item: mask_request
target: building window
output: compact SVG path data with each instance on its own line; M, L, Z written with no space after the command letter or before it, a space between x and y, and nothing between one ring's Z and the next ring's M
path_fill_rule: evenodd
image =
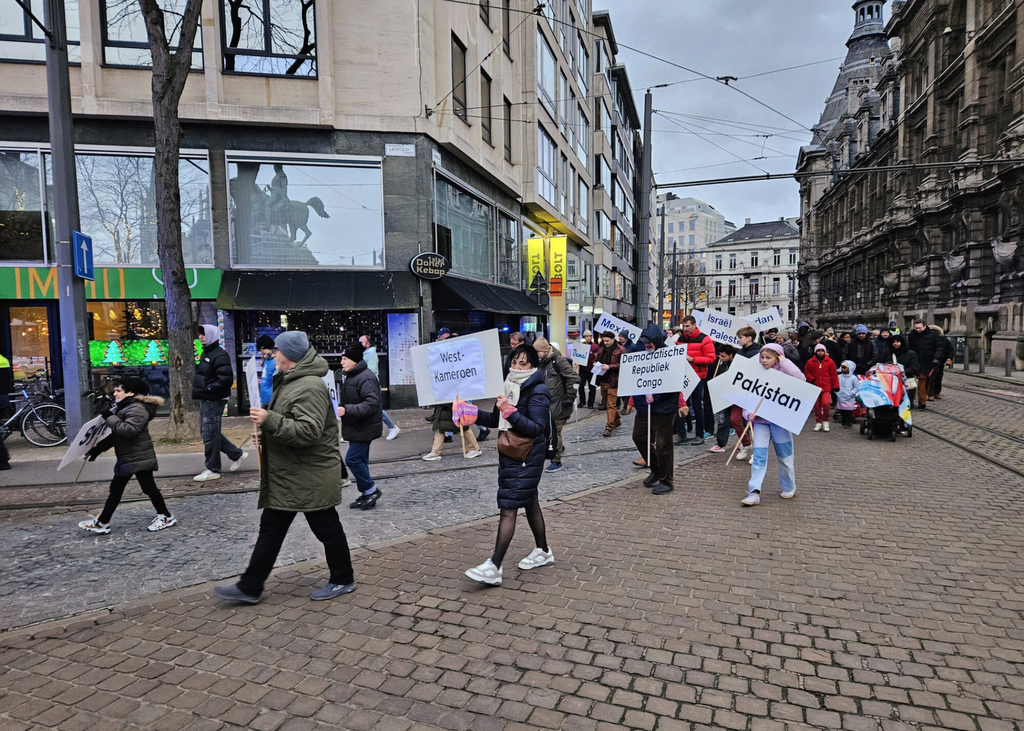
M576 77L584 97L588 94L589 72L589 57L586 50L586 46L582 38L577 38L578 45Z
M105 0L100 5L101 17L103 65L147 68L153 66L145 23L138 0ZM172 51L177 51L182 15L188 0L165 0L162 4L164 8L166 30L170 32L169 44ZM201 37L201 28L198 28L194 39L191 66L192 70L203 70Z
M382 171L379 162L368 163L358 160L297 160L269 155L230 154L228 158L229 213L233 261L236 266L287 268L343 267L384 268L384 252Z
M584 110L581 105L578 109L578 116L579 132L577 138L577 155L585 167L589 158L589 148L590 132L589 123L584 115Z
M772 279L772 294L777 295L781 293L781 282L780 278L776 277Z
M735 253L731 253L729 256L729 269L732 270L736 269L737 262L737 258Z
M696 216L689 218L689 228L690 232L695 230L696 221L697 217Z
M553 206L557 206L557 148L555 143L545 131L542 126L538 125L538 181L537 185L539 195Z
M437 251L447 257L451 263L453 272L477 279L492 281L494 276L495 238L495 212L493 206L456 186L439 175L436 179L434 213L437 235Z
M568 173L569 167L566 155L560 155L559 178L559 185L560 211L563 216L568 216L567 193L568 195Z
M781 250L773 250L773 266L778 268L781 264Z
M537 93L542 105L548 112L553 120L557 119L555 102L556 96L556 63L554 54L547 42L542 31L538 27L537 44Z
M723 262L722 259L722 255L715 255L714 268L717 271L721 271L723 267L722 266Z
M559 102L560 100L559 112L561 116L561 127L563 136L568 140L570 132L570 113L569 90L568 79L564 73L559 73Z
M736 284L735 280L729 280L728 285L728 297L736 297Z
M11 261L42 262L46 260L46 238L44 220L45 201L41 198L41 156L39 151L0 151L0 261Z
M511 164L513 161L512 121L512 104L508 99L503 97L505 115L504 120L504 140L505 160Z
M719 299L722 295L722 280L716 280L714 286L714 296Z
M590 191L582 177L578 178L577 207L578 214L577 219L577 228L584 234L588 233L589 209L589 197Z
M789 265L794 267L797 263L798 252L795 250L789 250Z
M789 280L788 278L788 293L793 295L794 291L794 281L791 277ZM792 319L792 316L789 318Z
M511 0L503 0L503 7L502 11L503 17L503 46L505 54L511 58L510 36L511 34Z
M490 28L490 0L480 0L479 4L480 6L480 16L483 21L488 28Z
M752 298L759 294L759 282L752 280L748 283L749 289L749 296Z
M695 246L695 235L692 234L688 236L688 244L691 248Z
M498 227L499 283L516 287L522 287L522 262L518 220L499 212L498 219Z
M46 37L26 12L12 0L0 0L0 60L45 63ZM64 4L69 62L78 65L81 61L79 14L79 0L65 0ZM37 18L43 19L43 3L37 1L29 3Z
M674 233L674 222L668 222L667 225L667 229L668 233Z
M315 0L221 0L221 21L225 72L265 75L301 76L312 77L317 76L315 16Z
M601 129L605 136L606 140L606 144L612 148L612 154L614 157L614 145L612 141L614 138L613 133L611 116L606 103L602 100L600 104L602 110Z
M481 118L482 138L487 144L492 145L492 122L491 99L491 93L492 81L482 69L480 73L481 79Z
M594 239L596 243L603 243L609 246L610 238L610 223L608 218L599 210L595 210L594 215L595 230L594 231Z
M758 267L759 257L758 252L751 252L750 257L750 267Z
M452 43L452 79L453 89L452 96L454 113L462 119L467 122L467 92L466 79L467 75L466 64L466 48L453 32L451 39Z

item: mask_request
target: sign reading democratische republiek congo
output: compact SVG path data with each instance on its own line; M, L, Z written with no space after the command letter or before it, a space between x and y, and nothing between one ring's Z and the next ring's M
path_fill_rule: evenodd
M419 405L424 406L454 402L456 398L467 400L492 398L502 394L504 389L498 330L494 329L479 333L447 339L411 348Z
M687 345L670 346L650 351L642 351L624 354L620 361L618 394L622 397L664 393L681 392L687 400L700 379L687 359Z
M795 434L800 433L821 391L819 387L773 369L766 369L759 363L759 355L751 358L735 357L729 371L707 382L713 410L717 413L731 405L736 405L751 413L758 409L758 416Z

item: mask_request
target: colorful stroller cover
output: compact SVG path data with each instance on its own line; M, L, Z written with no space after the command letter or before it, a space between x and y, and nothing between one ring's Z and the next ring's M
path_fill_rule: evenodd
M912 419L909 399L904 384L904 375L902 366L895 364L886 364L882 363L875 366L869 370L865 378L861 380L858 386L857 399L862 405L868 408L887 406L897 407L899 415L907 425L912 425Z

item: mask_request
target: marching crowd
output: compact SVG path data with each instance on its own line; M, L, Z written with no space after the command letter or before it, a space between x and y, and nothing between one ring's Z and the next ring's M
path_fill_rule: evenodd
M744 506L758 505L771 444L779 461L781 498L793 498L796 490L793 433L735 405L714 413L706 383L728 371L736 357L756 358L761 366L816 385L822 390L814 409L816 431L829 431L832 401L844 427L853 424L858 379L877 363L900 364L908 392L916 389L920 409L941 396L943 368L952 364L952 346L939 329L919 319L906 337L892 323L871 333L861 324L851 333L812 330L806 322L784 336L770 329L761 336L750 326L737 331L738 347L714 342L690 315L669 333L650 323L633 343L626 332L583 333L574 350L587 352L586 364L574 364L542 336L528 343L521 333L513 333L504 363L504 388L491 411L473 409L482 441L492 429L498 429L498 530L492 557L465 572L469 578L487 585L501 584L504 558L514 534L518 511L523 508L537 547L517 564L526 571L554 564L537 491L543 474L560 470L564 451L562 429L577 408L605 410L604 438L621 428L623 416L635 411L632 439L640 455L633 463L650 471L643 483L659 496L674 491L674 445L701 445L712 439L711 453L724 453L731 433L739 436L735 457L751 465ZM393 440L400 431L383 410L375 350L368 335L347 347L342 356L337 409L324 381L329 367L301 331L288 331L256 343L265 358L261 400L248 414L257 431L253 443L260 456L259 531L248 567L235 585L216 587L215 594L226 602L257 603L296 513L302 512L315 537L323 543L331 578L311 595L314 600L330 599L355 590L349 546L337 512L350 471L359 492L350 509L373 510L382 495L368 468L371 443L385 434ZM128 377L115 385L114 404L101 414L111 434L86 455L90 461L112 447L117 458L107 501L101 513L78 524L92 533L110 533L110 522L131 477L135 476L157 513L148 530L160 531L176 524L154 480L158 462L148 428L161 399L149 395L145 381ZM221 414L233 380L228 354L219 346L217 327L203 324L200 338L203 344L192 396L200 402L206 469L194 478L201 482L221 477L221 452L235 471L248 454L221 435ZM651 351L681 345L699 381L687 399L681 392L618 398L620 361L627 352ZM479 446L464 418L449 405L433 407L433 448L423 459L437 461L453 430L462 427L467 443L466 459L480 456ZM349 444L343 461L340 439ZM452 336L442 327L439 340Z

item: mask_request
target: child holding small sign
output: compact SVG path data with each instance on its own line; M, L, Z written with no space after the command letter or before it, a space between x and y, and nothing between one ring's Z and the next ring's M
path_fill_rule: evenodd
M774 442L775 452L779 462L781 497L786 500L795 496L795 461L793 435L790 431L756 416L751 427L752 431L753 455L751 461L751 474L748 484L748 494L741 502L743 506L759 505L761 488L767 469L769 443ZM763 368L778 370L803 382L805 377L796 365L785 358L783 348L776 343L769 343L762 348L759 354L760 363ZM745 421L749 421L753 415L744 410L743 417Z

